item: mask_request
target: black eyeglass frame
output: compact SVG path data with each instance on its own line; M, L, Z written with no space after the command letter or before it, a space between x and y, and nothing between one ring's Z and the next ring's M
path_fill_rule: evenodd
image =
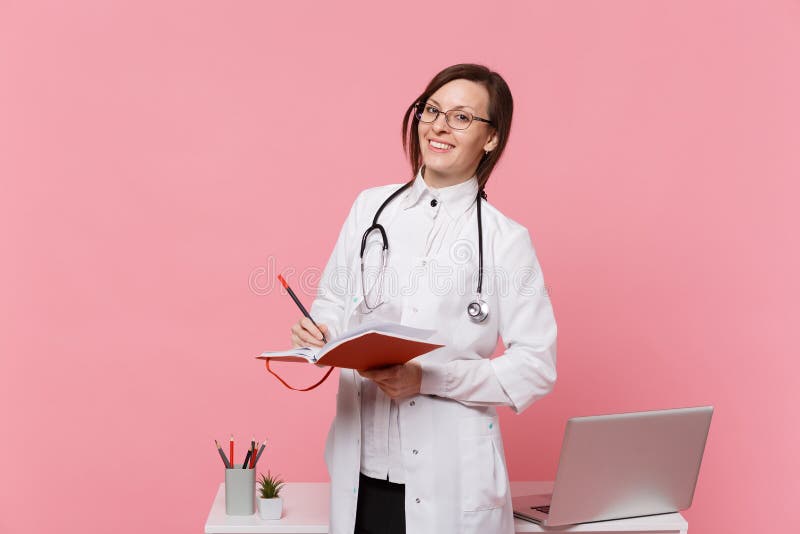
M435 122L440 114L444 114L447 125L456 130L466 130L475 120L489 124L494 126L494 123L490 120L477 116L467 110L454 108L446 111L440 109L434 104L429 104L426 102L419 101L415 103L415 116L420 123L431 124ZM465 128L457 128L450 124L446 115L452 111L459 111L468 114L471 118L470 122ZM436 108L437 110L436 116L430 121L423 121L421 117L422 113L420 110L421 105L423 109L429 105Z

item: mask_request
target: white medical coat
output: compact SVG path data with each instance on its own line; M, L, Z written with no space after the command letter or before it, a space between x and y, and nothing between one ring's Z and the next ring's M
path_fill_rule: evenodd
M490 382L482 378L490 368L512 402L512 411L519 413L551 391L556 379L556 323L541 270L527 229L482 199L482 211L484 260L483 297L489 305L488 319L478 324L469 321L465 307L474 298L478 272L477 215L474 201L460 230L458 244L429 258L392 258L391 234L404 229L392 227L392 219L401 207L406 190L385 207L378 221L386 228L389 241L390 266L401 281L415 279L414 292L404 297L416 313L404 315L404 324L438 330L433 340L447 345L417 358L424 372L421 393L398 402L405 477L406 531L410 534L485 533L512 534L514 521L503 444L495 406L500 403L486 397ZM317 295L310 312L315 321L327 324L333 339L351 327L353 315L360 312L363 297L359 253L362 237L381 204L401 183L369 188L358 195L347 217L322 276ZM331 480L329 533L352 534L355 526L361 454L360 380L365 380L355 370L340 370L336 412L325 443L325 460ZM434 264L440 272L451 273L452 287L442 286L442 277L415 276L409 272L425 264ZM501 355L489 360L500 335L507 350ZM379 232L372 232L370 240L378 238Z

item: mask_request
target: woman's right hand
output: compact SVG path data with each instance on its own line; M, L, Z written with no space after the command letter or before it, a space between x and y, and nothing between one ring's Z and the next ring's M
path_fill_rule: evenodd
M302 316L291 328L292 348L307 346L313 346L320 347L324 345L322 338L324 333L325 338L330 340L330 333L327 324L319 323L319 330L308 317Z

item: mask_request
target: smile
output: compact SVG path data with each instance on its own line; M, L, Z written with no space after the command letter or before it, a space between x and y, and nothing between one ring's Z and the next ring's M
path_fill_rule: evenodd
M429 141L429 145L434 151L439 152L446 152L454 148L454 145L447 144L434 141Z

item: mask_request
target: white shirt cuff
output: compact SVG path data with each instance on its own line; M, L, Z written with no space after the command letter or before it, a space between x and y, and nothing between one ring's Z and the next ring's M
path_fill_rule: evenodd
M420 389L420 393L430 395L445 396L449 388L450 379L446 363L437 363L424 361L419 363L422 369L422 379Z

